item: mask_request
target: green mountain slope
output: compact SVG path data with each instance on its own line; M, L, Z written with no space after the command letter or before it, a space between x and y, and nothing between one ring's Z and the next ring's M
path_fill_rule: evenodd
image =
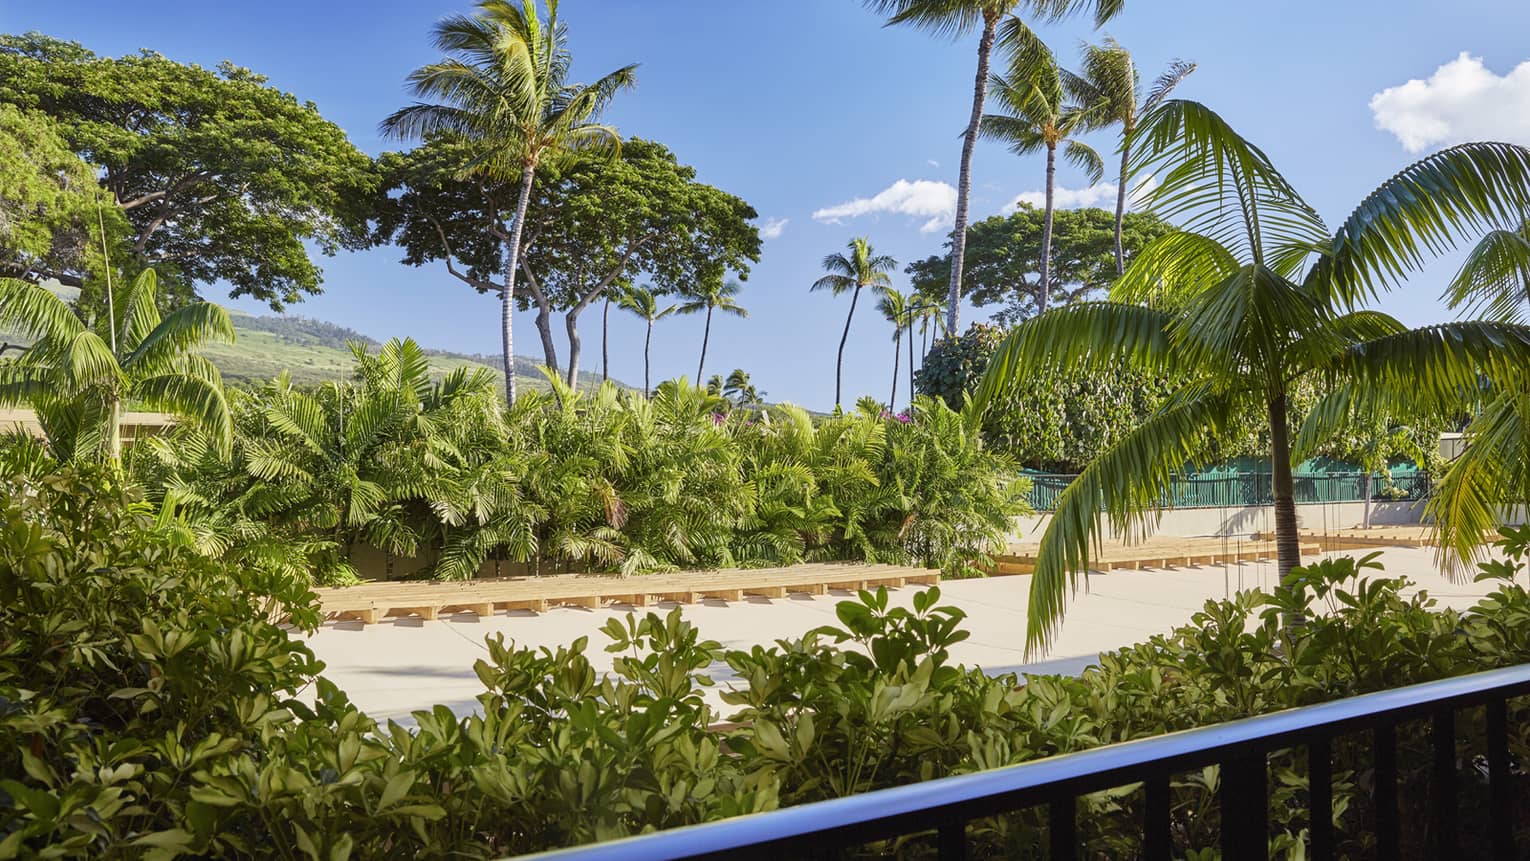
M348 341L358 341L375 349L379 342L353 330L323 321L294 316L253 315L232 311L237 337L234 344L214 344L203 350L230 383L257 384L268 380L286 368L295 382L308 384L345 379L353 368L353 356L346 345ZM461 367L484 368L501 378L500 357L457 353L428 349L433 373L442 374ZM545 390L548 382L537 369L538 361L522 356L516 356L517 379L521 386ZM599 386L599 374L581 372L580 388Z
M230 310L236 332L235 344L213 344L202 350L231 385L260 385L286 369L297 384L313 384L348 379L355 360L346 342L358 341L375 350L381 342L350 329L329 322L297 316L254 315ZM442 375L461 367L484 368L502 379L499 357L427 349L433 374ZM517 381L523 387L547 391L549 385L533 358L516 356ZM579 388L594 388L600 384L600 375L582 371L579 377ZM72 300L79 291L54 283L45 286L67 300ZM27 343L13 334L0 332L0 341L15 344ZM621 382L613 380L619 387L633 388Z

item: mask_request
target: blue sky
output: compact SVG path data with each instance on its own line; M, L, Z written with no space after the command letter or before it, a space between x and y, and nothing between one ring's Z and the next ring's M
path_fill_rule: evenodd
M970 105L975 38L944 42L915 31L887 29L855 0L777 0L768 4L710 0L563 0L579 77L591 77L628 62L640 63L638 89L621 97L608 118L625 133L663 141L708 182L746 198L767 219L786 221L744 287L751 319L715 321L707 374L744 367L769 397L824 409L832 404L834 356L847 302L807 291L824 256L859 234L904 262L938 251L940 237L923 206L942 197L936 183L954 184L960 132ZM1447 10L1427 0L1297 0L1259 5L1210 0L1134 1L1104 31L1132 49L1146 77L1176 56L1200 63L1180 95L1206 102L1262 147L1332 225L1382 179L1430 149L1462 139L1492 137L1530 144L1530 66L1515 72L1529 57L1530 3L1457 0ZM435 58L428 32L438 16L470 9L468 0L317 0L250 3L0 0L0 28L8 32L40 30L115 56L147 46L178 60L209 65L228 59L268 75L273 83L317 104L368 153L399 146L378 137L376 121L407 100L401 82L409 70ZM498 351L494 302L459 284L440 267L403 267L394 248L323 259L326 293L292 309L382 338L408 334L430 347L489 353ZM994 214L1019 194L1041 189L1041 162L981 144L974 165L974 218ZM846 356L846 392L886 396L891 374L891 329L862 305ZM699 317L661 322L653 346L656 378L693 373L702 330ZM1435 267L1386 300L1386 308L1414 325L1447 318L1436 298L1452 267ZM642 324L626 317L612 327L613 374L640 382ZM831 222L813 213L877 196L901 181L916 185L898 198L918 214L872 212ZM1101 37L1081 21L1042 29L1065 63L1074 62L1080 41ZM598 359L598 317L587 317L586 367ZM530 317L516 320L523 353L534 342ZM1064 166L1058 185L1081 190L1086 180Z

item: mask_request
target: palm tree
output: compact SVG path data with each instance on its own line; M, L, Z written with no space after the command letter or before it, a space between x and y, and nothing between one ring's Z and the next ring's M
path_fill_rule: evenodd
M863 0L875 13L889 15L888 24L910 24L942 36L959 37L976 28L980 30L972 107L963 137L952 238L951 263L946 326L948 333L957 331L971 182L971 164L990 79L990 59L1001 22L1020 8L1042 17L1056 20L1085 7L1092 9L1095 27L1103 25L1121 11L1125 0Z
M658 296L650 289L633 286L624 291L619 301L620 307L637 315L646 322L646 330L644 352L644 396L652 396L652 389L650 383L650 354L652 333L655 322L673 314L677 310L674 304L661 309L658 306Z
M1099 181L1104 171L1104 161L1093 148L1070 137L1083 128L1086 115L1076 107L1065 103L1064 75L1051 51L1023 22L1012 18L1005 25L1005 42L1011 52L1007 75L993 77L994 96L1006 112L982 116L980 131L984 137L1006 143L1013 153L1022 156L1044 151L1046 160L1044 218L1040 267L1040 290L1037 313L1047 310L1050 291L1051 240L1053 227L1056 162L1059 146L1067 159L1088 174L1091 184Z
M407 80L419 102L396 111L380 124L384 134L401 138L421 138L438 133L453 136L475 145L479 155L463 167L464 174L482 174L498 180L520 182L516 209L508 228L497 221L490 227L503 242L505 250L500 324L507 400L514 403L515 383L512 325L522 232L536 171L541 164L585 156L608 156L620 150L619 134L597 120L617 91L635 84L635 65L625 66L587 85L568 82L571 60L565 27L557 20L558 0L548 0L545 21L538 12L537 0L480 0L475 16L452 15L435 25L435 45L449 57L415 70Z
M753 384L748 373L736 368L731 372L721 387L721 392L733 401L736 407L753 407L761 404L766 393L759 392Z
M841 406L843 356L859 294L864 288L876 293L882 293L892 286L890 273L897 265L897 261L889 256L875 254L867 238L860 237L852 240L848 245L849 254L839 253L827 255L823 261L823 267L828 273L813 283L810 290L829 289L835 296L850 290L852 298L839 348L836 369L836 384L835 407Z
M939 339L946 332L945 325L946 306L943 300L922 296L915 300L916 316L920 326L920 360L922 364L935 340ZM933 326L935 330L934 340L929 337L929 330Z
M1530 326L1471 320L1409 331L1385 313L1356 309L1425 264L1422 248L1441 253L1466 235L1530 212L1530 149L1495 143L1464 144L1427 157L1385 181L1332 233L1262 153L1202 104L1168 100L1147 114L1136 134L1132 173L1165 177L1148 204L1158 214L1184 226L1144 247L1111 290L1109 300L1058 308L1020 324L997 351L975 399L973 419L999 394L1042 368L1088 373L1121 364L1174 376L1177 385L1161 409L1098 456L1061 495L1041 545L1031 588L1027 649L1047 648L1057 633L1068 593L1089 566L1091 547L1102 538L1101 512L1119 534L1143 534L1176 471L1209 455L1228 418L1254 406L1266 415L1269 427L1278 568L1283 580L1300 561L1291 463L1342 428L1352 412L1381 405L1420 411L1458 410L1483 377L1515 373L1530 365ZM1309 414L1294 442L1288 395L1297 379L1327 380L1331 391ZM1460 517L1452 510L1435 508L1442 521Z
M131 402L170 413L207 431L221 450L229 448L233 429L219 371L197 351L211 341L233 342L235 335L229 316L221 307L205 302L192 302L162 317L159 311L157 278L153 269L145 269L128 286L106 287L107 311L88 326L61 298L38 284L0 278L0 329L19 333L32 343L21 356L0 361L0 405L31 405L59 461L78 461L102 458L120 466L123 446L121 430L124 403Z
M736 299L742 288L737 281L708 280L695 286L689 295L690 300L678 306L677 313L688 314L704 311L706 316L704 333L696 380L702 379L705 358L709 342L710 326L714 310L720 311L742 318L748 318L748 311L737 303Z
M1114 231L1114 249L1118 275L1125 272L1125 264L1122 233L1128 191L1129 141L1137 127L1139 118L1161 103L1196 67L1195 63L1174 59L1155 81L1144 97L1139 91L1139 77L1130 52L1113 39L1107 37L1102 45L1085 45L1081 75L1065 74L1065 80L1073 97L1085 107L1091 130L1119 124L1122 133Z
M891 393L889 403L889 410L895 410L904 326L911 320L909 301L902 293L889 287L880 298L877 307L882 314L894 327L894 363Z

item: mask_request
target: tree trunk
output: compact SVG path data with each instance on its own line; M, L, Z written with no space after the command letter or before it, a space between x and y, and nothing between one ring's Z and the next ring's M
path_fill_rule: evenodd
M1114 230L1114 250L1118 276L1124 273L1124 251L1122 238L1125 209L1127 198L1128 168L1129 152L1123 142L1115 215ZM1129 134L1129 130L1122 133Z
M540 303L535 321L544 354L544 364L554 373L559 372L559 364L556 353L556 348L551 329L552 316L550 307Z
M602 319L602 383L609 381L609 313L611 302L608 292L604 301Z
M1050 269L1051 243L1054 214L1054 203L1056 143L1048 143L1047 149L1045 183L1045 205L1040 268L1040 296L1038 306L1038 316L1047 310L1050 290Z
M704 335L698 367L696 382L699 387L702 384L704 363L709 341L710 325L713 309L709 306L707 310L704 331Z
M568 385L572 388L577 388L577 377L582 345L577 329L577 320L580 309L570 309L565 315L565 326L569 344L569 361L566 378Z
M971 181L971 164L986 97L991 53L1000 16L985 14L983 31L980 38L972 107L968 125L965 132L959 170L956 207L952 237L951 266L948 293L947 327L949 332L957 331L962 281Z
M645 397L651 397L650 378L650 358L651 338L653 327L653 321L649 320L647 324L647 330L645 338L644 359L644 389Z
M912 317L910 317L906 331L907 338L909 361L908 365L909 385L910 413L912 413L913 404L915 395L914 378L914 346L913 323Z
M110 462L114 470L120 472L122 465L122 457L123 445L121 428L122 422L122 407L120 399L114 397L109 407L108 418L110 424L108 437Z
M1287 395L1282 393L1270 399L1267 405L1271 436L1271 455L1273 502L1277 553L1277 571L1282 584L1290 572L1300 565L1300 554L1289 436ZM1305 625L1305 615L1291 612L1282 622L1289 632Z
M847 342L851 324L861 288L858 284L853 291L851 304L839 347L836 369L836 383L835 406L839 408L842 402L842 375L843 355Z
M514 405L516 386L513 345L513 315L515 299L514 291L519 262L520 242L535 175L535 165L526 165L523 171L516 211L506 249L505 282L502 298L501 321L503 356L507 405Z
M1368 529L1371 527L1372 512L1372 471L1367 469L1363 481L1363 528Z
M902 346L901 340L902 336L902 328L898 327L895 334L895 342L894 355L895 361L892 382L891 394L889 404L889 411L896 411L896 398L898 387Z

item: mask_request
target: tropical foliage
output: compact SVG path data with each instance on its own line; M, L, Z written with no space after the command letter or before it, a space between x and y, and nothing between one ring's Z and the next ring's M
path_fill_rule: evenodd
M0 328L20 333L30 344L18 357L0 359L0 404L31 406L46 433L53 457L63 462L105 458L120 462L123 448L121 428L124 408L130 402L180 416L207 434L213 446L227 450L231 436L229 412L218 370L196 350L211 340L233 340L233 328L226 311L211 303L193 302L161 317L156 271L146 268L128 285L106 286L105 314L84 320L56 294L34 283L0 278Z
M1174 472L1207 458L1227 429L1227 417L1254 407L1265 411L1269 432L1279 569L1283 575L1299 564L1291 464L1349 423L1356 409L1384 403L1390 415L1456 412L1485 375L1515 374L1530 361L1530 327L1476 320L1409 331L1387 314L1356 308L1422 265L1423 255L1530 211L1530 150L1506 144L1464 144L1427 157L1385 182L1333 233L1258 148L1237 134L1217 114L1194 102L1166 101L1145 118L1136 136L1134 174L1164 177L1150 200L1155 211L1184 225L1144 249L1104 302L1063 307L1023 323L1009 336L988 371L977 401L987 405L1044 367L1081 371L1121 366L1172 376L1175 388L1161 408L1094 460L1062 495L1044 537L1031 590L1028 646L1045 649L1055 636L1070 590L1078 585L1106 522L1122 533L1141 533ZM1290 395L1298 380L1326 379L1332 388L1294 434ZM1456 538L1464 521L1480 536L1487 520L1438 503L1434 509L1445 534Z
M1253 592L1211 602L1180 630L1108 655L1078 677L990 675L955 662L950 648L966 638L962 614L931 589L903 605L881 591L838 604L837 623L770 645L732 651L706 638L678 612L613 619L604 629L615 668L604 677L593 668L587 640L536 652L493 638L475 669L484 686L474 714L458 718L443 706L414 713L413 726L377 725L349 703L305 645L268 620L267 601L240 576L183 543L180 531L156 525L150 507L112 479L66 470L39 478L9 478L0 499L0 693L6 706L0 716L0 855L70 858L255 856L321 858L501 857L727 817L1016 763L1095 746L1530 660L1530 606L1524 555L1530 532L1509 533L1501 560L1483 568L1502 584L1468 613L1443 610L1364 560L1339 559L1296 571L1278 597ZM1362 732L1334 742L1332 785L1338 853L1349 858L1373 853L1370 735ZM1081 797L1079 847L1088 858L1140 855L1141 790L1130 787ZM1398 767L1404 852L1423 853L1431 766L1426 723L1398 725ZM1271 757L1271 854L1299 857L1306 837L1306 757L1300 749ZM1176 854L1217 846L1220 827L1215 767L1175 778L1170 807ZM974 821L967 834L977 857L1044 858L1044 809ZM1460 782L1462 856L1485 855L1487 805L1483 781ZM738 675L721 714L702 695L719 661ZM1480 755L1484 741L1480 710L1457 715L1463 755ZM1284 631L1278 617L1296 608L1315 613L1304 629ZM298 592L286 609L301 626L312 594ZM1510 733L1511 757L1530 757L1524 733ZM1523 704L1510 700L1510 727L1530 723ZM852 855L882 858L897 847L878 843ZM1522 813L1513 821L1520 840L1530 835Z
M174 523L208 555L289 577L311 570L318 583L346 582L357 578L358 555L382 551L386 576L465 578L513 564L518 571L593 570L639 573L685 567L789 564L806 560L868 559L967 570L997 548L1022 505L1023 481L1015 480L1009 460L991 452L940 402L921 402L909 422L860 412L817 421L796 406L764 407L746 374L736 371L717 393L670 380L647 398L609 386L577 393L552 376L550 393L527 392L508 413L501 411L487 370L432 379L426 355L411 341L390 341L374 354L357 344L355 380L305 391L283 376L254 392L235 394L232 444L223 448L209 431L188 427L135 449L131 464L166 524Z

